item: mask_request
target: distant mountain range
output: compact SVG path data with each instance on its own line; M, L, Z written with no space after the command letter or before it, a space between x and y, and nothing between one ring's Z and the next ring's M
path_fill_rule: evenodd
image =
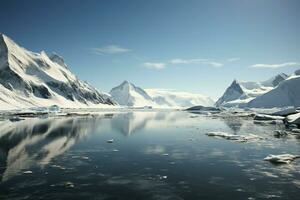
M277 75L266 81L258 82L245 82L234 80L230 86L226 90L223 95L219 98L215 105L217 106L230 107L244 107L265 108L282 107L293 106L297 107L300 106L300 70L297 70L295 73L289 76L283 73Z
M189 107L197 105L210 106L214 104L214 101L209 97L199 94L190 93L186 92L180 92L175 90L159 89L142 89L127 81L125 81L118 86L112 89L110 92L111 97L119 104L123 106L136 107L143 107L147 106L159 108L182 108Z
M300 107L300 69L291 75L282 73L265 81L257 82L247 82L234 80L221 97L215 103L210 97L198 94L166 89L142 89L127 81L125 81L118 86L113 88L108 94L99 92L96 88L81 80L70 71L63 58L55 53L49 54L43 51L39 53L35 53L27 50L21 47L8 37L0 33L0 109L18 109L34 107L48 107L54 105L66 108L100 108L118 105L130 107L180 108L185 108L195 106L210 106L214 105L220 107L249 107L266 108L291 106Z

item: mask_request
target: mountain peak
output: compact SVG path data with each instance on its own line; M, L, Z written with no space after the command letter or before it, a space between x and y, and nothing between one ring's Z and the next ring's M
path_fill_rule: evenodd
M110 94L120 105L127 106L149 106L154 104L153 100L147 93L147 92L131 83L129 81L125 80L119 85L118 86L111 89Z
M288 75L284 73L280 73L265 81L261 82L262 85L269 87L276 87L278 85L283 81L289 77Z
M1 44L1 43L6 45L6 46L10 43L11 44L15 44L16 46L16 43L10 38L4 34L2 33L0 33L0 46Z
M1 32L0 34L0 69L1 69L5 66L7 66L8 60L8 48L4 38L5 37Z
M216 103L217 106L220 106L229 101L231 101L237 99L243 95L244 93L244 92L240 85L236 79L235 78L229 87L228 87L224 93L218 100Z
M4 38L3 39L8 36L6 36L6 35L0 32L0 38Z
M231 88L238 92L242 94L243 92L243 91L239 83L235 78L230 86L230 88Z
M133 84L126 80L125 80L120 84L123 85L133 85Z
M0 34L0 93L8 94L0 97L0 105L4 100L5 104L14 107L25 107L35 105L39 106L43 105L56 104L63 107L85 107L90 104L91 105L104 104L113 105L116 103L107 96L97 91L97 89L87 84L80 80L69 70L64 68L66 66L62 58L56 54L49 55L44 51L37 53L32 52L20 46L11 39L3 34ZM14 101L11 102L7 97L13 97ZM25 103L24 99L30 99Z
M67 66L63 58L55 52L53 52L48 56L50 59L50 60L66 68L67 68Z
M1 48L4 44L6 47L6 44L4 38L5 37L4 34L0 33L0 46Z
M237 79L234 79L231 84L232 85L234 85L238 84L238 83Z

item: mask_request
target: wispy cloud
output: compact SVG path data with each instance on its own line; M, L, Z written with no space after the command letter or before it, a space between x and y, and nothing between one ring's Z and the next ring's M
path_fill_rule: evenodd
M124 53L132 51L133 50L129 49L116 45L109 45L101 47L97 48L94 48L92 49L94 53L101 55L108 54L117 54Z
M235 58L231 58L227 59L227 62L235 62L240 60L240 58L236 57Z
M151 69L155 69L160 70L158 69L163 69L167 66L166 65L165 63L157 62L153 63L155 62L147 62L142 64L147 68Z
M177 59L173 59L168 62L168 64L197 64L206 65L214 67L222 67L224 64L220 62L218 62L208 59L197 58L195 59L187 59L175 58Z
M164 62L155 63L149 62L143 64L143 65L148 68L153 69L162 69L167 67L168 66L173 65L177 65L192 64L207 65L213 67L221 67L225 64L218 62L217 62L207 59L199 59L201 58L193 59L186 59L177 58Z
M175 58L177 59L173 59L168 62L171 64L198 64L203 62L207 62L209 60L205 59L187 59Z
M210 61L206 61L202 63L213 67L221 67L225 64L218 62Z
M285 62L287 63L273 64L255 64L250 66L250 67L255 68L279 68L293 66L300 66L300 63L296 62Z

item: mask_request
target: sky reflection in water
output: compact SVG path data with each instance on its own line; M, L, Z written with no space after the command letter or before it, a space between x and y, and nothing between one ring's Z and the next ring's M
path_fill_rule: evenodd
M5 120L0 122L0 198L15 199L83 199L228 199L277 199L298 199L300 194L300 161L297 160L290 165L273 165L262 160L269 154L279 154L286 153L299 154L300 150L299 139L294 137L282 138L273 138L273 130L284 128L277 125L262 126L253 124L252 120L234 117L224 118L203 116L184 112L136 112L109 113L84 117L55 117L43 119L33 118L15 122ZM238 134L256 134L266 138L260 142L239 143L208 137L204 134L210 131L222 131ZM109 139L114 139L114 143L106 143Z

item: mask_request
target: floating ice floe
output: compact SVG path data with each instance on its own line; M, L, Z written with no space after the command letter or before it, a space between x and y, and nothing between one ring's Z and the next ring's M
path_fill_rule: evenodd
M288 123L300 125L300 113L296 113L298 114L295 114L287 116L286 120Z
M281 110L280 110L276 112L271 113L271 115L280 116L286 116L298 113L298 112L295 108L291 107L293 108L288 108Z
M89 157L85 156L72 156L73 159L80 159L85 160L89 160Z
M293 133L300 133L300 129L295 128L291 130Z
M59 112L60 112L60 107L57 105L53 105L48 108L49 112L56 112L54 113Z
M194 106L186 109L186 111L197 111L201 112L199 111L210 112L220 112L223 110L220 108L214 107L210 107L204 106L198 105L200 106Z
M240 142L245 142L263 139L263 138L253 134L245 135L237 135L231 134L224 132L210 132L206 134L207 136L214 137L218 137L223 138L227 140L232 140Z
M28 171L24 171L23 174L32 174L33 172L29 170Z
M298 158L300 158L300 156L296 155L288 154L274 155L270 154L270 155L263 159L266 161L268 161L272 163L283 164L288 164L294 160Z
M109 139L111 140L107 140L107 143L113 143L114 141L114 139Z
M25 119L23 119L18 116L11 116L13 117L9 118L9 121L14 122L15 122L23 120Z
M281 120L270 120L266 121L254 120L254 124L263 125L265 126L270 125L283 124L283 121Z
M284 118L285 117L279 116L268 115L262 114L257 114L256 116L255 114L254 120L283 120Z
M277 137L287 136L288 134L288 132L283 130L275 130L274 132L274 136Z
M67 181L68 182L64 182L63 185L64 187L69 188L74 188L75 187L74 183Z

